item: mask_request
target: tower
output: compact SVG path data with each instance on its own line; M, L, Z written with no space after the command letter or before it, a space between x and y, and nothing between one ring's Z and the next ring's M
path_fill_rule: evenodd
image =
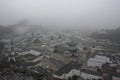
M11 40L11 44L10 42L11 47L10 48L10 52L8 57L8 61L11 62L11 61L15 62L16 61L15 56L14 43L12 38Z

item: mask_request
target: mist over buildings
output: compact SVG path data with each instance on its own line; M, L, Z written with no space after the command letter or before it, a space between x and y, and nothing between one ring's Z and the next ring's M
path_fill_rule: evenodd
M120 80L120 0L0 0L0 80Z
M72 29L89 30L103 29L110 28L115 28L120 26L120 4L119 6L120 2L119 0L0 0L0 25L9 26L14 25L20 23L18 22L25 19L25 20L29 22L26 24L32 25L36 25L41 26L48 29L68 29ZM32 27L32 26L21 28L21 26L18 26L20 27L16 29L18 30L23 33L23 32L28 31L26 30Z

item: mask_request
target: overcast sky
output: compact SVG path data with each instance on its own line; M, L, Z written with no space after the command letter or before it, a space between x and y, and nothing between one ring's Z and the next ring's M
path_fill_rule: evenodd
M7 25L14 24L19 21L25 19L29 21L33 24L37 24L49 27L54 27L56 28L61 27L72 28L70 27L81 28L91 29L96 28L107 28L116 27L120 26L120 0L0 0L0 24L3 25Z

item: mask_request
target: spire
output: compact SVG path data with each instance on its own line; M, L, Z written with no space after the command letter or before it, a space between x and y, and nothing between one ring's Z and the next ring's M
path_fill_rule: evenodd
M14 50L14 43L12 38L11 40L11 52L15 51Z

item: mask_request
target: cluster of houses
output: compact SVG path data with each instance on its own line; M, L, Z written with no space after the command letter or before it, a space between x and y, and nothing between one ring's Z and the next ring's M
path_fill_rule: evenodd
M27 36L25 36L21 38L18 38L10 40L9 43L10 43L8 49L9 50L7 53L9 63L11 61L15 62L24 60L23 61L22 64L17 65L21 68L25 66L28 70L29 69L36 73L40 73L45 75L47 77L42 80L120 80L120 53L118 52L108 51L100 49L97 49L94 45L94 47L84 42L87 42L82 39L78 39L81 37L77 37L75 36L71 38L69 34L68 37L65 37L65 35L62 35L58 34L54 36L52 36L49 34L47 34L43 36L39 34L34 35L33 33L26 37Z
M118 60L119 55L118 54L120 53L116 53L116 55L114 55L108 51L95 51L94 53L90 54L86 64L88 65L84 66L83 66L80 62L76 60L77 61L72 61L67 64L66 64L54 74L55 80L69 80L70 77L71 79L74 75L78 76L78 79L76 80L119 80L120 78L120 67L119 58ZM81 78L83 79L79 79L79 77Z

